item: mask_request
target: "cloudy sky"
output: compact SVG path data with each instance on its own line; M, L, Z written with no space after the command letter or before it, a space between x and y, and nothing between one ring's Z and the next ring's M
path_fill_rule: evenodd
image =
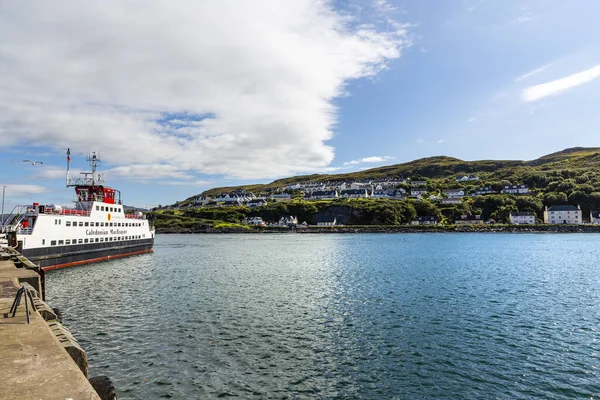
M213 187L262 182L297 174L345 172L409 161L426 156L445 155L466 159L531 159L572 146L600 146L600 23L600 2L593 0L458 0L454 1L338 0L217 0L125 0L121 1L91 0L7 0L0 2L0 183L5 189L6 207L33 202L68 204L73 197L64 186L66 148L71 148L72 172L86 171L85 155L92 150L100 155L107 184L121 190L125 204L147 207L170 204ZM25 159L44 162L40 164L23 163Z

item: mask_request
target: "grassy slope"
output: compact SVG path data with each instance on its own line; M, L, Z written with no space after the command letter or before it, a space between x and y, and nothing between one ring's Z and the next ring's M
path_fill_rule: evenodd
M394 179L418 176L428 177L436 182L447 184L442 186L452 185L455 177L461 174L477 174L482 178L482 182L496 182L507 180L514 184L523 183L524 178L529 174L540 174L555 175L564 171L570 171L566 175L575 175L590 174L594 178L600 169L600 148L572 148L544 156L532 161L496 160L466 161L450 157L442 156L424 158L401 164L380 167L352 173L342 174L321 175L317 174L292 177L277 180L267 184L248 185L242 186L213 188L202 193L202 195L216 196L220 193L242 188L258 194L268 188L278 188L295 183L381 179L389 178Z

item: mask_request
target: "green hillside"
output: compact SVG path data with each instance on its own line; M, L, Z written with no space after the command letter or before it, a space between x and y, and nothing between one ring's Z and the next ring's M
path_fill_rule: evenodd
M336 218L338 224L350 226L405 226L417 216L435 216L443 226L452 226L456 217L466 214L481 215L484 220L492 219L498 223L508 223L510 211L533 211L538 221L543 219L544 207L559 204L569 204L581 207L583 220L588 221L590 210L600 210L600 148L573 148L544 156L532 161L465 161L449 157L435 157L420 159L407 163L381 167L354 173L331 175L309 175L281 179L265 185L253 185L217 188L206 191L201 194L211 196L240 189L252 192L257 195L268 190L272 192L296 183L343 181L347 182L385 180L394 180L398 182L405 178L426 181L427 194L422 200L410 199L351 199L341 198L329 201L304 201L300 192L295 193L293 201L270 202L265 206L253 208L245 207L200 207L192 205L192 197L164 209L158 209L151 213L159 231L195 232L210 229L252 229L243 223L247 218L258 217L269 223L276 222L283 216L296 215L298 219L314 225L319 219ZM442 189L459 188L468 193L459 204L443 204L428 199L430 195L441 197ZM502 185L527 185L531 192L526 195L499 194ZM474 197L469 195L479 186L489 186L497 193ZM478 175L478 181L457 182L456 178L466 175ZM394 186L410 191L410 184L399 183Z
M428 178L434 187L440 189L460 186L514 184L528 184L532 188L547 192L556 192L557 187L562 184L562 191L568 195L579 185L591 185L593 192L600 192L600 148L582 148L578 147L547 155L531 161L499 160L464 161L456 158L441 156L420 159L405 163L386 166L350 173L321 175L317 174L292 177L276 180L271 183L230 187L219 187L205 191L200 195L215 196L221 193L243 189L257 194L268 189L276 190L295 183L338 181L357 181L411 178ZM471 182L467 185L457 185L455 177L463 174L477 174L480 178L480 182ZM584 191L589 192L590 187L584 186Z

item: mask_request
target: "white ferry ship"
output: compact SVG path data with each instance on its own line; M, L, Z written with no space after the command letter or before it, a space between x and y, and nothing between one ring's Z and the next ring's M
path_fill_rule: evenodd
M14 247L24 256L41 267L45 271L144 253L152 251L155 233L154 228L141 212L129 213L125 212L120 197L120 191L103 185L103 178L95 172L100 160L94 152L87 156L87 161L91 164L92 172L83 173L83 177L71 178L69 174L70 148L67 152L67 166L66 185L75 189L74 208L69 208L53 205L41 205L37 203L25 206L17 206L2 226L8 245Z

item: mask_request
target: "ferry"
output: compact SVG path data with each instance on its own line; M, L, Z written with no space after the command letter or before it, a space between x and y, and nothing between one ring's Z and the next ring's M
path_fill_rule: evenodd
M91 263L122 257L151 252L154 244L155 229L142 212L126 212L121 201L120 191L104 185L103 177L96 171L102 160L93 151L86 158L91 167L91 172L82 172L83 177L71 178L70 173L70 149L67 149L66 187L74 187L75 195L72 208L64 208L58 205L42 205L38 203L16 207L6 221L1 221L6 243L45 271Z

